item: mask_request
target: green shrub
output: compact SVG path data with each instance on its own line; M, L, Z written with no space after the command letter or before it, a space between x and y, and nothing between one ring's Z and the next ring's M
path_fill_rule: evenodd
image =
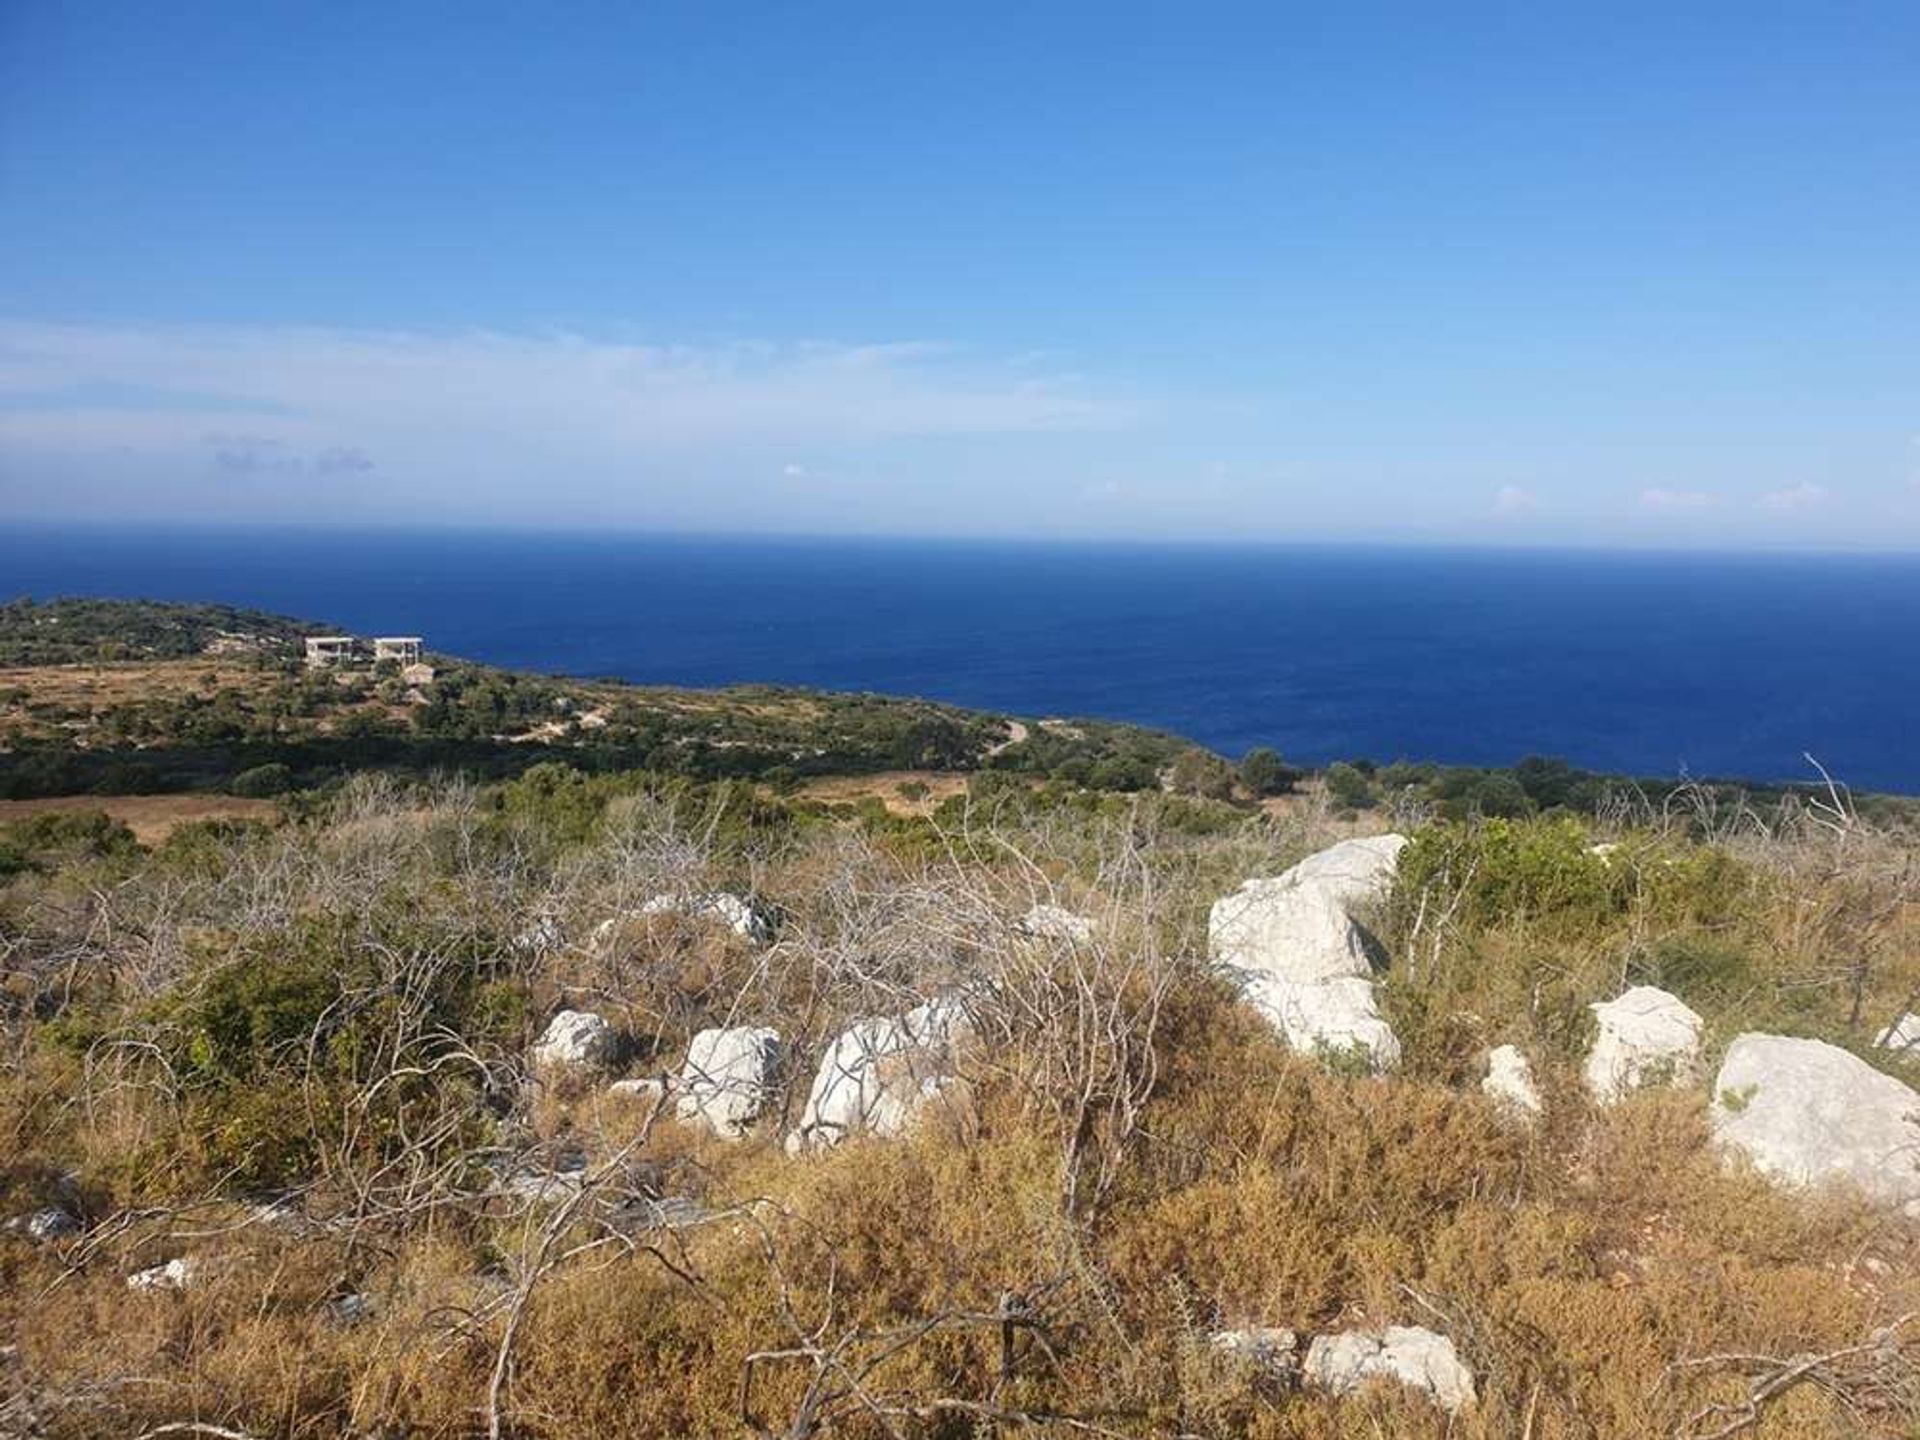
M269 763L242 771L233 778L228 787L233 795L246 798L269 798L280 795L292 788L293 778L291 768L281 763Z

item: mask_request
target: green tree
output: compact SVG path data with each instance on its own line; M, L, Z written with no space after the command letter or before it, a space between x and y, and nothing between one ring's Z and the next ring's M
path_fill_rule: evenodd
M1276 751L1269 747L1257 746L1246 752L1239 763L1239 777L1242 784L1255 796L1264 796L1288 793L1293 789L1294 775Z
M1356 766L1343 762L1336 762L1324 771L1323 780L1327 793L1342 808L1357 809L1370 808L1375 802L1374 790L1366 777Z

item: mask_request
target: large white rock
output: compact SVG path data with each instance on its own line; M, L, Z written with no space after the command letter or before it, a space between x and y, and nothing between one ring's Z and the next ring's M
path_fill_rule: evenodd
M1739 1036L1728 1049L1716 1081L1710 1120L1717 1145L1746 1157L1759 1172L1784 1184L1800 1188L1835 1183L1851 1185L1876 1200L1920 1211L1920 1093L1840 1048L1814 1040L1750 1033Z
M573 1070L589 1068L603 1064L610 1058L614 1045L614 1033L604 1018L594 1013L567 1009L555 1015L541 1038L532 1049L532 1061L537 1068L552 1070Z
M1584 1079L1591 1094L1602 1103L1612 1103L1634 1090L1653 1083L1688 1084L1697 1076L1702 1018L1672 994L1652 986L1636 986L1611 1001L1591 1005L1600 1027L1584 1068Z
M1018 928L1025 934L1035 938L1062 940L1074 944L1088 944L1094 939L1097 927L1095 921L1053 904L1040 903L1033 906L1018 923Z
M1449 1338L1420 1327L1389 1326L1378 1330L1358 1330L1316 1337L1310 1344L1304 1366L1305 1381L1337 1395L1350 1392L1375 1379L1387 1378L1424 1392L1450 1414L1476 1402L1474 1380Z
M723 925L752 944L763 945L772 942L777 928L775 913L769 907L751 898L724 890L690 895L666 894L655 896L642 904L638 913L646 918L674 914Z
M1539 1115L1544 1109L1527 1058L1517 1047L1509 1044L1497 1047L1488 1054L1488 1072L1482 1083L1482 1090L1498 1103L1516 1114L1530 1117Z
M1405 837L1391 834L1342 842L1305 859L1277 877L1251 879L1213 905L1209 919L1209 947L1216 962L1241 972L1266 974L1299 984L1370 973L1369 938L1352 916L1355 908L1381 900L1389 893Z
M708 1028L693 1036L677 1085L677 1111L681 1119L701 1121L723 1138L740 1139L764 1109L777 1077L781 1053L780 1033L769 1027Z
M1291 1049L1334 1056L1363 1050L1373 1070L1386 1071L1399 1063L1402 1048L1377 1005L1376 988L1369 980L1348 976L1307 983L1297 983L1257 973L1246 980L1242 996L1279 1030Z
M970 1023L958 998L944 997L927 1002L898 1017L882 1017L858 1021L834 1041L823 1058L799 1122L785 1143L790 1152L835 1145L850 1135L863 1132L890 1138L906 1131L923 1108L939 1099L955 1081L956 1050L970 1032Z

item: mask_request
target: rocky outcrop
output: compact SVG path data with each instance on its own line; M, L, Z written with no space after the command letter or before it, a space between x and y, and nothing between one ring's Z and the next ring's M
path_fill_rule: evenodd
M1378 1011L1376 988L1371 981L1355 977L1342 977L1314 983L1296 983L1261 974L1246 980L1242 996L1276 1028L1292 1049L1333 1059L1362 1052L1370 1069L1379 1072L1394 1068L1401 1058L1401 1047L1386 1019Z
M1686 1084L1697 1078L1702 1019L1675 996L1654 986L1637 986L1611 1001L1590 1006L1600 1027L1584 1068L1584 1079L1591 1094L1603 1104L1615 1102L1634 1090L1653 1084Z
M1367 977L1376 945L1354 917L1355 911L1388 895L1405 837L1391 834L1342 842L1305 859L1277 877L1251 879L1213 905L1209 919L1209 946L1215 962L1240 972L1265 974L1299 984L1350 976Z
M674 914L723 926L753 945L765 945L775 939L779 919L773 908L753 898L726 891L715 891L689 895L665 894L652 897L640 907L639 913L644 919Z
M1053 904L1041 903L1035 905L1018 921L1018 930L1033 938L1065 941L1073 944L1088 944L1094 939L1097 929L1095 921Z
M1379 1010L1371 976L1377 944L1354 916L1356 911L1389 895L1404 836L1387 835L1341 842L1302 861L1277 877L1251 880L1213 905L1209 921L1209 946L1215 962L1240 984L1244 997L1270 1021L1294 1049L1325 1054L1364 1053L1371 1068L1384 1071L1398 1063L1401 1047Z
M604 1018L595 1013L567 1009L555 1015L541 1038L532 1049L531 1060L535 1068L551 1072L581 1071L604 1065L612 1057L616 1036Z
M785 1143L790 1153L837 1144L848 1136L863 1133L889 1138L904 1133L924 1109L943 1100L957 1085L956 1052L972 1030L963 1006L955 996L930 1000L900 1016L859 1020L833 1042L823 1058L799 1122Z
M1389 1379L1425 1393L1439 1406L1452 1414L1476 1402L1473 1377L1448 1338L1421 1327L1390 1326L1377 1330L1358 1330L1316 1337L1309 1347L1303 1370L1307 1383L1335 1394L1349 1393L1376 1379Z
M777 1078L781 1055L781 1040L778 1031L767 1027L707 1028L693 1037L675 1088L679 1118L703 1123L721 1138L740 1139L764 1110Z
M1715 1142L1725 1153L1741 1156L1762 1174L1790 1187L1836 1184L1852 1187L1873 1199L1920 1213L1920 1093L1842 1049L1815 1040L1751 1033L1739 1036L1729 1048L1716 1079L1711 1121Z
M1517 1047L1509 1044L1497 1047L1488 1054L1488 1072L1482 1083L1482 1090L1505 1110L1518 1117L1531 1118L1542 1114L1543 1106L1528 1059Z

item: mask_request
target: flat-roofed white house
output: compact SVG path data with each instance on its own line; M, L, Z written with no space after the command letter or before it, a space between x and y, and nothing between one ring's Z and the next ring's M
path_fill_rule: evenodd
M306 663L309 668L325 668L350 664L357 658L359 645L355 637L343 635L308 636L305 641L305 653Z
M390 660L398 662L403 668L420 662L423 641L420 636L407 637L375 637L372 642L374 663Z

